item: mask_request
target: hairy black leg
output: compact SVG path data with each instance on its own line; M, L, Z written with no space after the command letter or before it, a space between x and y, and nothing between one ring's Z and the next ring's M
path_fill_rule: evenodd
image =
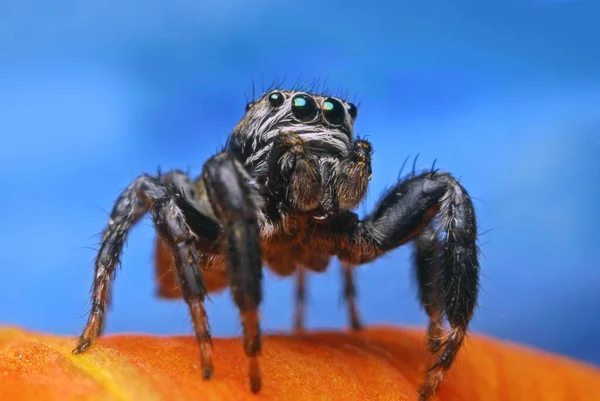
M95 261L95 273L92 291L92 307L84 330L78 341L77 347L72 352L76 354L83 352L92 344L103 329L105 309L109 301L110 293L110 285L121 256L126 237L133 226L149 209L153 202L167 195L169 189L159 181L160 179L147 175L142 175L133 181L121 194L117 200L110 214L108 225L104 232L100 248ZM213 236L211 230L206 230L208 237ZM218 226L212 227L213 231L218 230ZM201 238L211 241L207 236ZM169 177L172 175L168 174L162 177Z
M436 233L431 225L427 225L415 240L415 248L414 255L415 271L419 289L419 299L430 319L428 330L428 339L430 352L434 353L438 352L442 343L442 311L443 307L441 304L443 294L440 283L442 271L439 258L440 244Z
M262 299L262 268L259 229L257 218L258 207L256 203L257 199L248 183L249 177L241 165L229 153L221 153L208 160L204 166L202 176L205 183L209 200L217 216L224 227L227 244L228 268L231 291L235 302L239 309L243 328L245 352L249 359L249 373L250 387L253 392L259 392L261 385L261 380L258 359L261 348L260 330L258 309Z
M448 321L451 328L441 335L441 344L436 344L434 360L426 374L425 380L419 391L420 401L426 401L431 398L442 381L444 374L452 365L464 341L470 321L476 306L479 286L479 272L478 251L476 243L477 233L474 209L470 198L456 181L450 183L453 190L446 193L442 199L440 206L438 231L442 235L439 261L440 265L439 279L441 291L439 295L442 314ZM442 331L436 323L436 330Z
M349 212L336 216L326 225L317 226L308 240L314 248L321 252L327 250L336 255L344 262L355 264L365 263L415 238L437 217L440 242L439 262L440 266L440 290L443 295L439 303L442 315L446 317L451 328L444 333L439 349L420 389L420 400L425 401L431 398L443 378L444 372L450 368L464 340L477 301L479 280L478 250L476 245L477 231L474 208L471 199L465 190L451 175L432 171L408 177L386 192L373 213L362 222L358 221L355 214Z
M304 267L298 266L297 269L297 277L295 314L294 319L294 327L297 332L303 331L304 325L305 298L306 294L306 272Z
M311 154L301 137L294 133L282 133L275 138L269 158L270 167L269 187L283 199L287 199L296 210L303 211L312 210L319 206L322 196L322 180L317 157Z
M349 312L350 327L356 331L361 330L363 326L359 317L357 308L356 303L356 299L357 293L355 284L354 279L354 267L351 265L342 262L341 266L343 277L343 281L344 285L343 290L343 294L344 298L347 303Z
M110 214L108 225L104 231L100 249L95 260L95 274L92 292L92 306L85 329L79 338L77 347L72 352L76 354L83 352L92 344L103 329L104 323L104 313L110 297L110 284L121 255L125 240L130 229L147 211L152 201L165 195L165 187L160 184L157 179L148 175L142 175L126 188L119 197Z
M187 201L182 193L176 192L167 195L154 202L151 208L152 217L159 235L170 246L181 291L184 299L188 305L193 322L196 338L200 348L200 356L203 379L210 379L214 373L212 358L212 344L208 320L204 306L204 300L207 293L200 270L199 261L197 236L188 225L187 221L196 222L191 215L200 213L189 205L185 205ZM207 228L195 226L196 231ZM212 236L212 241L216 240L216 236Z
M356 207L367 193L368 185L372 175L371 160L372 146L367 140L357 139L351 146L348 156L344 159L335 167L334 174L334 187L336 191L337 203L342 209L350 210Z
M165 174L159 173L158 177L157 177L160 183L168 187L174 188L178 192L182 193L186 199L196 202L199 200L197 196L193 181L190 178L187 174L182 171L178 170L172 170Z
M181 286L179 282L179 278L175 267L173 255L171 251L171 245L167 244L158 237L155 243L155 280L157 288L156 296L173 299L181 297ZM174 189L182 194L195 205L199 205L201 200L192 181L188 175L179 170L174 170L164 174L158 173L158 180L164 185Z

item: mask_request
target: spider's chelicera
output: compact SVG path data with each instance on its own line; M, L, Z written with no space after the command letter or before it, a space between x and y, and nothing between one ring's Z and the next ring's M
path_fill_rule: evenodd
M353 211L366 194L371 175L371 143L355 137L353 127L358 111L354 105L338 98L294 90L275 90L247 105L245 115L230 135L223 150L205 163L201 176L194 180L178 170L156 176L141 175L124 190L114 206L96 258L91 313L74 353L84 352L101 332L112 279L130 228L150 211L159 238L157 262L173 266L181 294L189 307L200 351L202 374L205 379L213 377L212 344L204 303L207 293L229 287L240 312L245 352L249 359L250 390L257 393L262 385L258 357L262 346L258 311L262 296L262 264L283 276L299 271L298 305L300 313L304 293L302 269L325 271L331 257L337 257L344 264L345 294L350 301L353 328L360 328L353 304L354 291L351 269L411 241L415 249L414 260L420 300L430 319L428 338L433 359L420 390L420 400L430 399L461 347L477 301L479 270L475 213L470 196L451 174L432 170L406 176L384 193L373 212L361 220ZM447 329L442 326L443 318L450 324Z

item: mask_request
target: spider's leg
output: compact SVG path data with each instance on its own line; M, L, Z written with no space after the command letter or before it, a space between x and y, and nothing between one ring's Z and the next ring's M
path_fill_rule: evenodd
M443 307L440 303L443 295L443 292L440 283L442 271L439 257L440 245L437 235L432 226L428 224L414 241L415 245L414 258L416 278L419 286L419 299L430 319L428 330L428 337L430 352L434 354L438 352L442 343L442 311Z
M261 350L261 341L258 309L262 299L262 263L258 220L259 204L259 196L249 184L250 178L240 163L227 153L220 153L208 160L204 166L202 175L210 202L225 231L230 287L234 300L239 309L243 330L245 352L249 359L249 371L250 387L253 392L259 392L261 385L261 380L258 361L258 356Z
M92 306L85 329L79 338L77 347L72 353L79 353L84 351L91 345L102 330L104 325L104 313L109 300L110 292L110 284L116 267L119 262L127 235L132 226L148 211L152 199L156 199L165 195L165 188L159 183L157 179L148 175L142 175L135 180L120 195L110 214L108 225L104 231L100 249L95 260L95 273L92 292Z
M306 301L306 285L308 274L307 276L308 271L320 273L324 272L327 268L330 260L330 256L316 253L309 249L296 248L292 253L297 264L297 273L296 304L295 325L295 329L299 332L303 330Z
M171 251L171 246L167 243L158 235L155 241L155 280L157 288L156 295L162 298L176 299L182 296L180 283L177 271L175 267L173 255ZM174 170L164 174L159 175L160 182L168 187L172 187L184 195L186 199L190 200L194 205L198 205L201 201L201 196L196 190L194 183L187 174L179 170Z
M170 259L170 263L156 264L157 274L166 267L175 269L162 272L164 274L174 274L176 279L175 283L167 279L159 280L159 288L171 295L182 295L188 306L192 320L195 334L200 350L200 359L203 379L210 379L214 373L212 358L212 345L209 322L204 306L207 291L205 287L198 260L199 256L198 251L202 252L215 251L219 245L218 238L220 230L219 225L192 206L189 201L196 205L200 203L201 199L188 175L180 171L176 170L160 177L161 183L168 187L168 195L159 199L153 203L151 210L152 216L159 235L157 245L164 247L165 253ZM166 283L176 284L177 290L165 287ZM205 237L209 242L197 241Z
M175 268L183 297L188 305L192 319L196 336L200 349L200 355L203 379L210 379L214 373L211 351L212 345L209 323L204 306L204 301L207 293L200 269L198 251L216 251L219 245L218 238L220 228L217 223L202 214L188 202L183 192L171 189L167 195L155 201L151 208L152 217L161 239L169 245L174 261ZM210 242L201 241L202 238L208 239Z
M400 182L386 192L373 213L360 223L355 214L348 212L337 216L321 231L320 235L311 237L314 247L329 251L345 262L353 264L366 263L395 248L418 237L437 215L441 247L438 257L439 269L439 292L444 295L439 299L439 309L450 325L450 329L445 332L434 361L426 374L425 382L420 389L420 401L429 400L442 380L444 374L451 366L463 342L476 305L479 281L478 249L476 244L477 232L475 213L471 199L463 187L449 174L432 171L410 177Z
M355 331L361 330L363 326L359 317L356 302L357 292L354 277L354 266L345 263L341 263L341 267L343 276L343 295L345 300L348 305L349 311L350 327Z
M86 350L103 330L105 310L109 300L110 292L110 285L114 275L116 267L119 263L126 238L130 230L149 209L154 201L167 195L168 188L160 182L160 178L156 178L149 175L142 175L133 181L121 194L117 200L111 212L108 225L104 232L100 248L95 260L95 273L92 291L92 306L85 329L79 338L77 347L72 352L80 353Z
M294 322L294 327L297 332L301 332L304 327L304 314L305 308L306 286L306 272L304 267L298 265L297 269L296 290L296 300Z

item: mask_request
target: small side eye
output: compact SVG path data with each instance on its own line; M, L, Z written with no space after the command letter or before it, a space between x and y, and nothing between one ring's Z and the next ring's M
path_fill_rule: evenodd
M345 108L343 104L339 100L332 98L327 98L323 103L323 114L327 122L329 122L331 125L338 126L343 124L345 119Z
M313 98L304 94L300 94L293 97L292 102L292 111L294 116L300 121L311 121L315 119L317 115L319 110L317 104Z
M353 120L356 119L357 115L357 108L354 104L350 103L348 103L347 108L347 110L349 114Z
M253 107L254 103L255 102L250 102L246 104L245 111L247 112Z
M275 107L275 108L280 106L284 101L284 95L278 92L272 92L272 93L268 95L268 99L271 105L271 106Z

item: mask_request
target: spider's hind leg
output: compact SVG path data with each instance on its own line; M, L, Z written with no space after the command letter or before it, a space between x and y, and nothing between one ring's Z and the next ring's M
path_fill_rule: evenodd
M345 263L341 263L341 267L343 276L343 296L347 304L351 329L357 331L362 329L363 325L359 316L356 301L357 294L354 276L354 266Z
M296 284L296 298L294 320L294 328L296 332L302 332L304 329L304 317L305 313L306 293L306 272L304 267L298 265L297 269Z
M298 248L294 253L295 260L297 264L296 299L296 307L294 319L294 327L296 332L302 332L304 329L304 321L306 301L306 284L308 271L319 273L324 272L328 267L330 260L330 256L317 253L310 249L301 249L298 253Z

